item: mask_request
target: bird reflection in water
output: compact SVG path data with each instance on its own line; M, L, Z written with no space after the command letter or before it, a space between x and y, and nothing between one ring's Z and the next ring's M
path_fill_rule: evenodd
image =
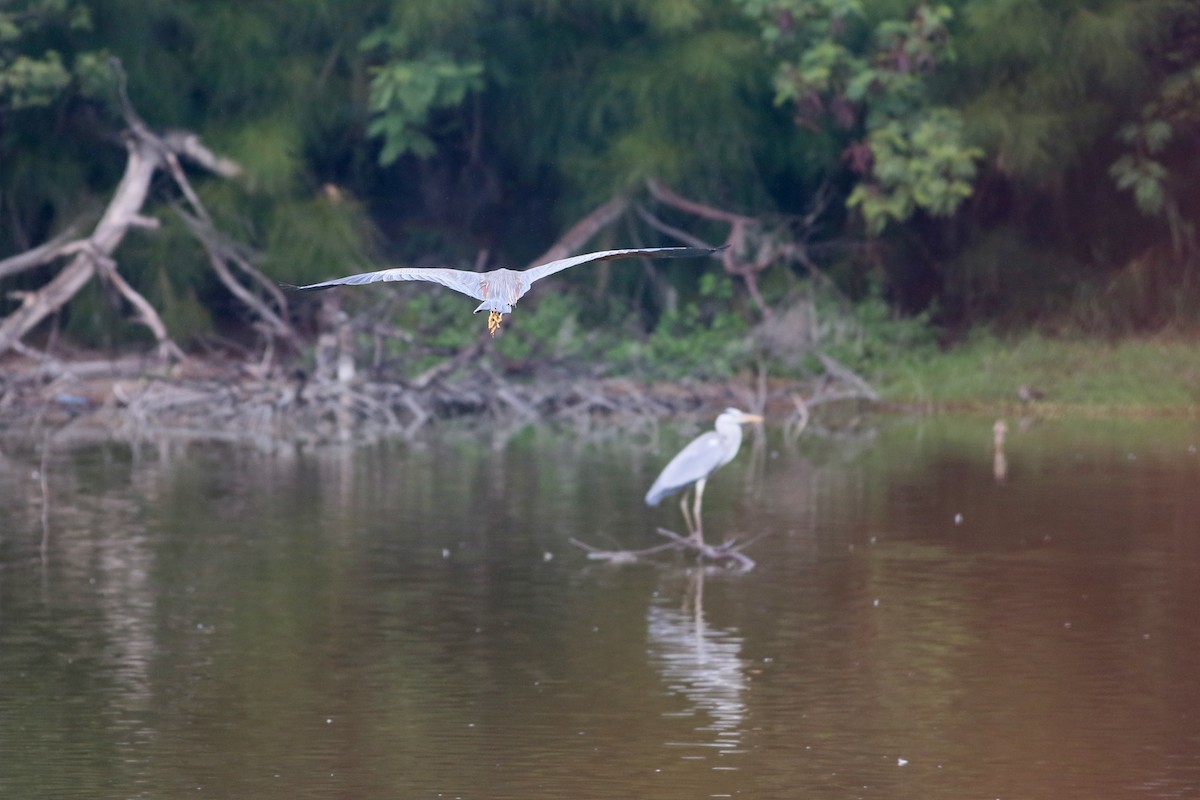
M668 746L682 751L683 759L715 761L713 770L737 769L729 757L741 752L746 709L744 695L747 689L746 665L741 655L744 639L730 632L706 624L703 608L704 569L697 569L690 574L688 592L683 606L652 605L647 612L648 634L652 664L668 687L687 702L688 709L671 715L698 720L689 737L667 742Z

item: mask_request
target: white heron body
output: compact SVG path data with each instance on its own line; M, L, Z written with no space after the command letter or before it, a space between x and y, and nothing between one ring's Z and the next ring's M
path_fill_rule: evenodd
M742 426L752 422L761 422L763 417L728 408L718 416L713 430L700 435L687 445L666 465L645 496L646 505L657 506L662 499L690 486L695 486L694 526L688 516L685 493L680 506L694 538L700 542L702 534L701 510L703 493L707 478L718 469L731 461L739 451L743 437Z

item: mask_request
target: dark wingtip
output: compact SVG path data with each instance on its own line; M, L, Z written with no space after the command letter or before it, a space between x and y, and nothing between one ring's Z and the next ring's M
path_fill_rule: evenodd
M290 291L301 292L310 292L321 291L333 288L334 284L328 285L322 284L299 286L286 283L277 284L282 288Z
M728 249L731 245L729 242L723 245L715 248L710 248L710 253L715 255L715 254L723 251Z

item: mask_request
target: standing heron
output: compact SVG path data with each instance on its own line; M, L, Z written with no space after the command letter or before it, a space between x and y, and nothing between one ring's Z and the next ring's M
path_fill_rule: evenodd
M594 252L557 260L521 271L499 269L481 273L448 268L395 268L363 273L294 288L301 290L319 290L341 285L361 285L384 281L425 281L437 283L481 301L474 313L489 310L488 329L493 336L499 329L505 315L511 313L515 304L527 293L536 281L576 265L592 262L647 256L658 258L689 258L709 255L723 250L725 246L720 248L682 247L638 248Z
M735 457L741 445L743 425L764 420L761 416L746 413L729 407L716 418L715 430L701 434L680 451L667 465L646 494L645 501L649 506L657 506L662 499L684 488L680 506L693 541L698 545L703 545L701 510L703 494L707 478L714 472ZM688 513L686 488L694 485L695 489L693 512L694 522Z

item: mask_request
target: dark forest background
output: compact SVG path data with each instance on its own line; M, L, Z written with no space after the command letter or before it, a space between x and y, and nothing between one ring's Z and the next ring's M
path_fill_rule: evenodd
M95 222L120 178L126 157L114 56L123 65L129 102L152 129L188 129L243 168L232 181L196 174L194 186L220 229L254 254L255 264L273 280L298 284L385 265L526 266L578 221L616 199L624 211L583 249L681 243L672 228L715 246L739 230L738 257L755 285L719 269L678 262L565 273L581 324L611 323L633 339L679 332L737 332L787 308L813 282L879 316L914 319L949 340L975 325L1120 334L1193 328L1200 317L1200 4L1190 0L636 0L154 0L0 0L0 259ZM158 230L133 233L116 254L122 275L160 310L174 338L186 344L236 333L248 323L246 311L212 274L205 251L170 209L166 193L144 209L163 222ZM117 347L146 337L95 281L54 320L75 342ZM4 279L3 314L54 273L49 266ZM397 319L470 304L413 289ZM538 309L561 336L567 310L542 297Z

